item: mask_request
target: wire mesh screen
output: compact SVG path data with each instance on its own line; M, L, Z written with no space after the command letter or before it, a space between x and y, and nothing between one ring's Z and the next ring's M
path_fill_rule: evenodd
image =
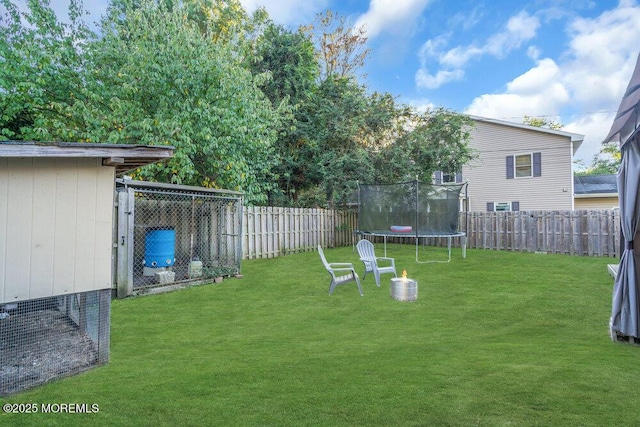
M427 235L443 235L457 233L460 208L460 194L465 184L447 184L439 185L427 184L416 181L392 184L359 185L359 206L358 227L360 231L369 233L395 235L404 234Z
M0 395L7 395L40 385L55 379L75 374L108 361L109 353L109 326L111 289L46 298L6 304L0 306Z
M219 193L209 194L192 191L156 190L134 188L133 261L133 288L167 285L172 283L207 279L230 276L239 273L242 256L241 244L242 202L240 197Z

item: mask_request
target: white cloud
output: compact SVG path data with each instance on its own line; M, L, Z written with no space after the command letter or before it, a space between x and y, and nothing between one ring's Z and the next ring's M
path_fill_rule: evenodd
M536 116L543 112L547 115L555 115L559 114L561 107L567 105L571 100L569 92L562 81L560 69L552 59L544 58L534 67L516 78L507 84L505 92L497 94L486 94L474 99L466 111L470 114L494 118L501 118L521 122L525 115Z
M638 53L640 36L640 10L635 1L622 1L618 7L593 18L574 18L567 26L570 41L566 50L556 61L548 58L538 61L534 67L508 83L503 93L481 95L474 99L466 110L469 114L498 118L503 118L519 122L524 115L558 116L564 118L565 130L585 135L585 139L575 157L581 159L588 165L601 148L600 144L610 129L616 111L634 68ZM538 53L530 54L534 59Z
M640 39L640 9L634 3L624 2L622 6L607 12L594 19L577 19L569 26L569 33L572 38L564 67L565 78L573 93L574 100L589 110L609 109L617 107L634 67Z
M505 30L489 38L486 45L481 49L482 53L490 54L497 57L501 57L513 50L520 47L523 43L535 37L537 31L540 26L538 18L530 15L524 11L522 11L516 15L510 18L507 23Z
M446 44L444 39L427 40L420 51L422 65L416 74L416 83L418 87L432 89L454 80L453 76L458 77L464 75L463 68L472 60L487 55L498 57L503 57L513 50L518 48L524 43L535 37L540 25L539 18L529 15L526 11L522 11L510 18L505 25L504 30L489 37L483 45L476 45L458 46L447 51L440 50L442 46ZM438 63L440 70L432 74L426 69L430 60ZM424 78L429 75L434 78ZM444 78L435 78L442 75Z
M405 101L407 104L412 106L412 108L421 113L436 108L436 105L429 100L424 98L420 99L410 99Z
M464 76L464 71L459 69L451 71L440 70L434 75L428 73L423 69L419 69L416 74L415 78L418 86L423 88L434 89L439 87L446 83L462 79Z
M507 92L522 94L538 94L540 89L559 84L560 70L556 63L552 59L546 58L539 61L536 67L529 70L516 78L507 85Z
M371 0L368 10L356 20L354 27L359 27L364 26L367 33L367 37L372 38L385 31L390 31L395 33L404 32L414 27L415 23L419 18L431 0Z
M583 160L586 166L590 165L594 156L599 153L601 146L603 140L607 135L616 113L606 113L590 114L577 117L575 120L565 124L563 130L580 134L585 135L584 140L577 152L575 158Z
M459 68L463 67L473 58L481 55L485 53L485 49L473 46L462 47L458 46L440 55L439 61L441 66Z

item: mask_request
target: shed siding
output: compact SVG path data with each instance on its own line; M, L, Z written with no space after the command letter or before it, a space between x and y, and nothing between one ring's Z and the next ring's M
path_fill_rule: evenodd
M470 145L479 153L479 157L463 168L463 179L468 180L469 207L471 211L485 211L489 202L508 202L519 201L519 210L573 210L573 198L572 151L571 142L568 137L481 121L475 121L476 126L472 133ZM541 152L541 177L533 177L508 179L505 173L507 156L532 153Z
M611 209L619 206L619 201L617 195L612 197L595 197L579 198L575 198L575 210L600 209Z
M102 289L111 288L111 263L112 197L114 186L115 170L111 167L102 167L100 159L48 158L0 158L0 302L11 302Z

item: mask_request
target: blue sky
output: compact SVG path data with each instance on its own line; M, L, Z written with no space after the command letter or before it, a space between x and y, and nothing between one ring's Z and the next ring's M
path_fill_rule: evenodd
M289 0L240 0L249 12L264 6L274 21L291 29L313 22L316 15L329 9L346 17L349 23L366 28L371 53L365 69L369 89L394 94L400 101L418 107L440 106L460 112L521 123L525 115L542 116L564 124L564 130L585 135L585 141L575 156L589 164L608 131L632 72L640 49L640 7L636 0ZM85 7L95 18L105 11L106 1L84 0ZM69 1L51 0L51 5L63 14Z

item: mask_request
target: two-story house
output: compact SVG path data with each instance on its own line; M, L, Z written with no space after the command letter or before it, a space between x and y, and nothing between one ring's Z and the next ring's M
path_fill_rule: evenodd
M476 124L471 131L470 146L477 152L477 158L463 167L461 173L449 175L436 174L435 181L468 181L468 186L463 208L472 211L561 210L574 210L574 181L572 168L573 156L585 137L579 134L482 117L470 116Z

